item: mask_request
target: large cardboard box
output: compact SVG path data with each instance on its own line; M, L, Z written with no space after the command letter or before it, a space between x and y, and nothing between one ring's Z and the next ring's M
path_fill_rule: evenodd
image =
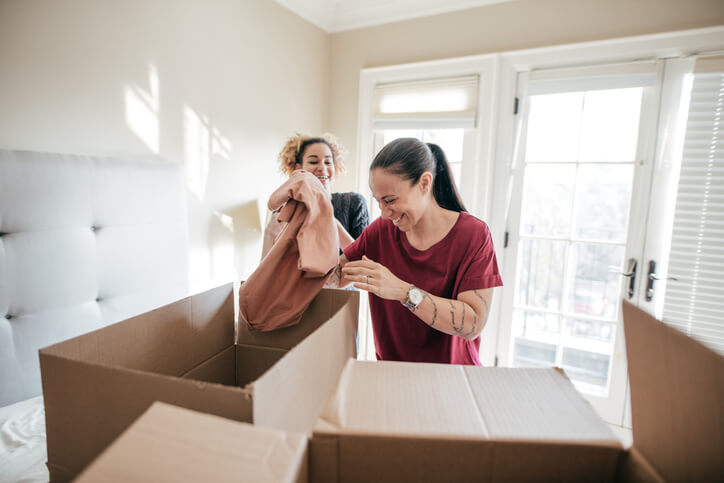
M357 291L322 290L311 304L298 325L266 333L249 331L242 319L235 334L233 286L229 284L184 299L158 309L41 350L40 361L45 404L49 470L52 481L69 481L82 470L155 401L159 401L232 419L288 431L309 432L334 388L347 359L354 356L359 298Z
M348 360L337 389L322 413L311 440L310 461L312 481L325 482L375 481L380 482L417 481L613 481L622 449L620 442L605 423L599 418L566 377L555 369L520 369L391 362L369 362Z
M623 314L632 408L633 446L626 451L564 375L555 369L485 368L447 365L348 361L337 388L318 420L310 444L310 478L314 482L389 481L602 481L647 482L680 481L724 481L724 357L624 301Z
M641 481L702 482L724 481L724 357L677 330L657 320L645 312L624 301L623 314L631 398L633 445L625 456L620 473L620 481Z
M77 479L76 483L114 483L118 482L137 483L226 482L277 483L307 482L307 435L259 427L156 402L95 460Z

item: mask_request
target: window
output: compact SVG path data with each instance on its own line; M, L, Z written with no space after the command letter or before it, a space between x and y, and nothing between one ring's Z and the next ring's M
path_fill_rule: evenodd
M672 234L663 312L664 321L724 355L724 289L721 275L724 270L724 57L698 58L694 70L683 151Z

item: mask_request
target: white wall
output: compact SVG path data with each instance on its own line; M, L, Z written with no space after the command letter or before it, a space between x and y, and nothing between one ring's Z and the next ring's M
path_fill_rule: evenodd
M298 130L321 133L327 127L329 75L330 36L270 0L0 0L0 148L106 155L161 158L185 164L188 194L191 288L196 291L231 280L235 273L243 279L257 263L260 250L257 199L262 206L281 179L275 158L286 137Z

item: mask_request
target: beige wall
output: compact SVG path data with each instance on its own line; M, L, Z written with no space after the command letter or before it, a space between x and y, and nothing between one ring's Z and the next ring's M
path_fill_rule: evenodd
M264 202L281 178L274 160L286 137L297 129L320 133L327 125L328 107L330 36L270 0L0 0L0 148L121 156L158 157L185 164L188 187L192 288L196 290L232 279L235 264L242 277L258 262L257 232L253 232L257 197Z
M724 0L514 0L510 2L457 12L340 33L332 34L330 117L329 128L342 139L349 150L348 175L337 183L340 190L354 190L356 186L356 151L359 73L363 68L505 51L711 26L724 24Z

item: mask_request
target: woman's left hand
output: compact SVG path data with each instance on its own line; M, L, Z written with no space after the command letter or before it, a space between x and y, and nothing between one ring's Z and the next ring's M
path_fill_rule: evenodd
M363 255L363 260L348 262L343 266L342 271L344 278L352 281L355 287L373 293L383 299L405 301L410 285L396 277L391 271L381 264L373 261Z

